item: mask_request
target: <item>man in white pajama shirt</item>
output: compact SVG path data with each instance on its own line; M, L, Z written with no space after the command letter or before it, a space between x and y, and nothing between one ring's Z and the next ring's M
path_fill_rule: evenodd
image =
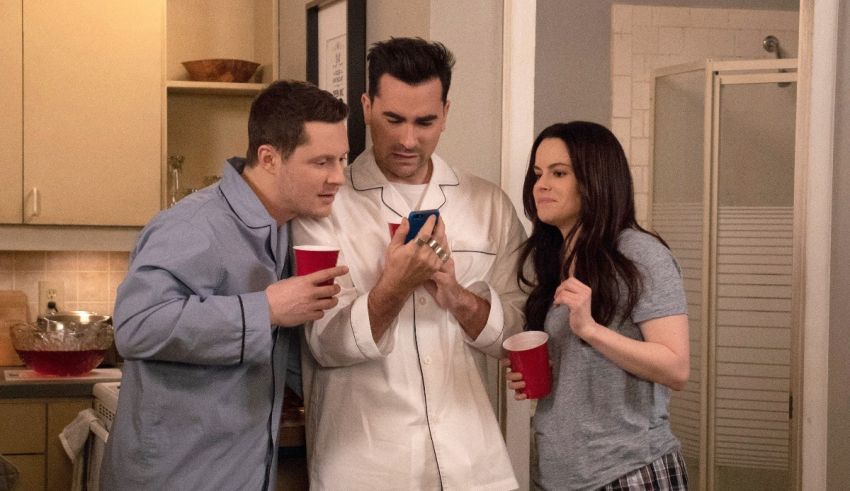
M433 153L445 125L453 56L442 44L402 38L375 44L369 52L369 92L362 97L365 119L370 128L373 144L346 169L346 185L341 189L331 216L326 219L297 219L292 226L295 244L323 244L340 246L340 263L348 266L351 274L340 279L340 303L304 329L310 351L311 373L305 373L311 489L396 489L508 490L518 486L482 380L485 356L499 357L503 338L521 329L523 296L515 279L516 253L525 236L510 200L497 186L451 167ZM429 218L416 239L404 244L410 210L439 209L440 221ZM401 223L391 239L388 223Z

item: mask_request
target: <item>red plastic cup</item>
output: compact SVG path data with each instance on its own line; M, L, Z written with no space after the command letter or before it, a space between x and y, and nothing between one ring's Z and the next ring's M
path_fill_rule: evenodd
M391 238L395 235L396 231L400 225L400 223L388 223L389 232Z
M307 275L314 272L334 267L337 263L339 249L335 247L318 245L302 245L300 246L294 246L296 273L299 276ZM319 285L332 285L335 280L331 279Z
M548 343L549 335L542 331L526 331L514 335L505 340L502 346L508 353L511 364L511 370L522 374L526 387L521 391L530 399L539 399L548 395L551 390L551 372L549 364Z

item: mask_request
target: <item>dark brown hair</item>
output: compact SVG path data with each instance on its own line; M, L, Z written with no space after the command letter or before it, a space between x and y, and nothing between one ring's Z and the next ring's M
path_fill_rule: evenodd
M556 287L569 276L570 267L574 265L574 276L592 289L591 305L593 318L600 324L607 325L618 315L629 316L636 304L642 286L640 274L635 265L618 250L617 241L622 231L631 228L649 233L663 242L660 237L640 227L636 221L632 179L625 154L616 137L605 127L591 122L576 121L550 125L538 135L532 147L530 160L523 186L523 201L525 214L532 222L532 233L522 247L519 262L521 266L529 259L536 278L527 278L520 266L517 274L518 282L532 288L525 309L527 329L542 330ZM542 141L551 138L560 139L566 145L580 193L581 209L576 223L564 238L557 227L543 223L538 217L533 192L537 177L534 171L536 152ZM625 288L627 297L620 311L620 281ZM572 242L574 246L569 252L564 245Z
M389 40L373 44L368 53L368 96L372 101L379 92L379 81L382 75L388 74L409 85L416 85L436 77L440 79L442 87L442 102L446 102L451 80L452 70L455 62L453 54L440 42L428 42L420 38L392 38Z
M273 83L263 90L253 101L250 111L248 125L249 144L246 159L249 166L257 162L257 150L263 145L270 145L279 151L284 158L288 158L298 146L307 143L304 128L305 123L314 121L332 123L343 121L348 115L348 107L343 101L307 82L284 80Z

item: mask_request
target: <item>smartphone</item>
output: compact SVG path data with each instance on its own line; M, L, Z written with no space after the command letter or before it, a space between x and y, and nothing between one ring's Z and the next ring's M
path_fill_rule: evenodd
M439 210L435 209L431 209L429 210L423 210L411 211L408 217L410 228L405 240L406 243L416 238L421 228L425 223L430 215L435 215L439 221Z

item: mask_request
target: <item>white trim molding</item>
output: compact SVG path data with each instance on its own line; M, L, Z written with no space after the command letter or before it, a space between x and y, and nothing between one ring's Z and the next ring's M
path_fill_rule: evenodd
M798 100L798 117L806 127L797 126L804 134L798 136L803 159L805 212L804 221L804 269L802 349L801 454L798 460L800 472L799 484L805 489L819 490L827 488L827 462L828 376L830 275L833 160L839 5L838 0L802 0L801 5L800 46L808 45L809 67L800 65L801 70L809 69L808 87L800 87L802 93Z
M523 216L522 189L529 153L534 137L534 86L536 31L536 0L503 0L503 53L502 98L501 169L501 186L511 199L527 231L531 224ZM530 490L530 419L532 410L529 401L514 401L512 392L507 392L505 406L500 410L505 426L506 444L521 491Z
M534 98L536 31L536 0L504 0L503 9L503 59L502 118L501 187L509 196L514 204L521 219L528 230L530 225L524 218L522 202L522 187L530 149L534 139Z

